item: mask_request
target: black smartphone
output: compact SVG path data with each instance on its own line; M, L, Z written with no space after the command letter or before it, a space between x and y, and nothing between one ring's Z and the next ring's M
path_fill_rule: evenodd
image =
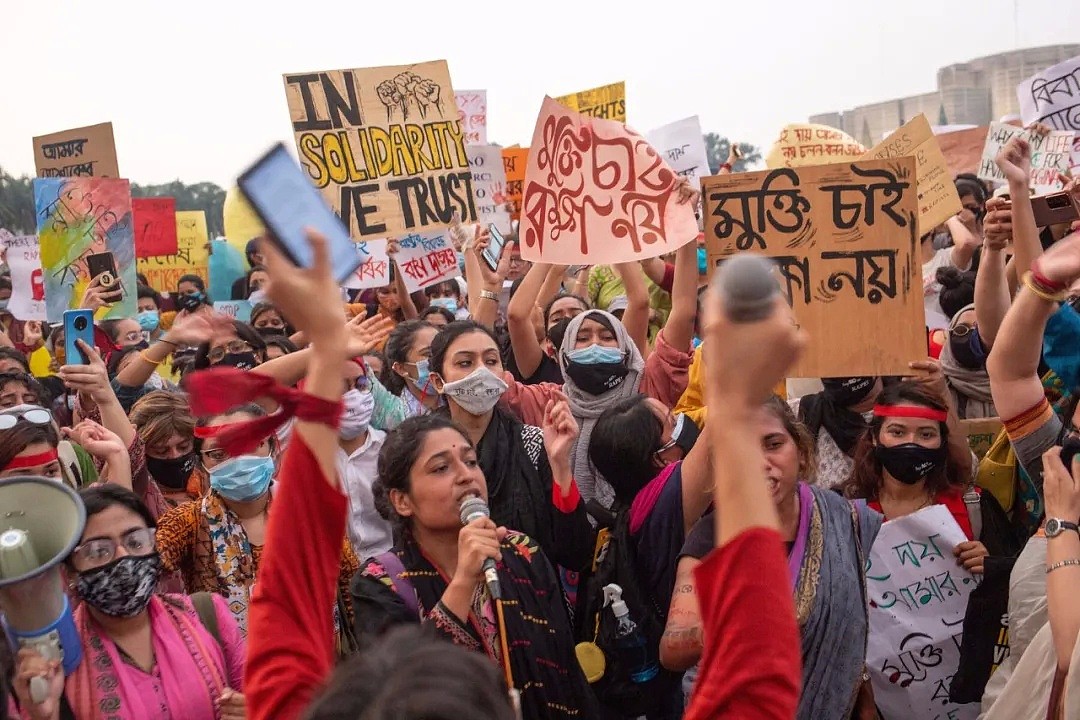
M1062 445L1060 456L1065 468L1071 472L1073 460L1080 451L1080 438L1072 437L1066 437Z
M270 238L297 266L310 267L314 257L306 237L306 229L310 227L320 233L327 239L331 266L338 282L344 282L362 262L347 229L340 219L326 203L298 163L291 157L283 144L278 143L237 179L239 187L270 233Z
M494 224L489 224L488 227L490 234L490 241L488 245L482 252L482 256L485 262L493 272L497 270L498 264L505 246L506 240Z
M123 297L123 287L118 274L114 257L111 251L88 255L86 259L87 268L91 281L98 279L104 297L109 302L119 302Z

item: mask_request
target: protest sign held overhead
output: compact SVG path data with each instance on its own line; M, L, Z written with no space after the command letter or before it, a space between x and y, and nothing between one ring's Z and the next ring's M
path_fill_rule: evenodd
M1046 69L1022 81L1017 88L1017 94L1020 105L1022 121L1026 124L1040 122L1058 130L1074 132L1080 132L1080 55Z
M356 243L356 251L362 258L362 262L341 285L348 289L361 289L383 287L390 284L390 265L391 261L387 253L387 239L373 239Z
M83 177L88 176L118 178L119 174L113 132L111 122L62 131L32 138L37 177Z
M1061 186L1058 180L1058 173L1067 171L1070 165L1073 136L1072 131L1053 131L1045 135L1004 123L995 122L990 124L977 174L978 178L998 182L1006 182L1005 175L998 167L995 161L996 156L1012 137L1020 135L1031 145L1031 187L1039 193L1048 191Z
M643 137L619 122L585 117L546 97L535 129L527 169L519 233L521 255L526 261L556 264L606 264L638 260L668 253L697 238L698 228L692 204L678 202L678 177Z
M909 373L908 363L926 357L926 339L921 284L914 157L715 176L703 180L704 226L710 268L737 252L751 252L770 257L778 264L780 283L810 341L791 377L822 377L900 375Z
M506 187L507 183L502 151L499 147L492 145L467 145L466 152L473 175L472 181L478 222L485 225L493 223L504 233L511 232L511 215L506 209L508 200Z
M928 122L924 114L919 114L865 154L864 159L885 159L910 155L916 159L916 174L920 236L931 231L961 210L962 206L946 161Z
M251 321L252 303L246 300L238 300L236 301L214 301L213 306L215 312L236 321L247 323Z
M206 220L204 211L176 211L175 215L177 246L175 254L142 258L137 259L137 271L145 275L151 287L161 292L176 293L179 277L189 274L197 275L203 279L204 283L209 283L208 263L209 259L209 243Z
M85 290L91 279L86 258L91 255L111 254L122 296L121 300L100 309L95 316L99 320L133 317L136 311L136 283L134 239L130 190L128 180L103 178L38 178L33 181L34 197L48 320L53 323L62 321L64 311L78 308Z
M626 119L625 92L625 82L621 81L613 84L569 94L554 99L569 109L587 116L600 119L613 120L625 123Z
M400 249L395 257L397 268L402 274L405 286L410 293L416 292L436 283L457 277L461 274L457 259L457 254L452 245L448 229L438 232L412 233L399 239Z
M354 240L383 237L445 226L457 211L464 222L476 221L470 169L447 64L441 60L412 65L329 71L284 75L284 83L299 156L312 181L345 224Z
M7 308L15 319L23 321L45 321L47 317L45 301L43 274L41 264L39 242L35 235L15 236L5 230L0 229L0 242L4 249L4 259L11 272L12 291Z
M649 142L671 168L681 177L686 177L695 189L700 189L701 178L710 175L707 152L698 117L692 116L652 130L646 136Z
M507 201L510 206L512 220L520 219L522 197L529 153L529 148L514 147L516 148L503 148L502 154L507 186Z
M454 93L465 144L467 145L474 144L487 145L487 90L461 90Z
M781 131L778 138L765 156L766 166L771 169L786 167L801 167L857 160L866 152L865 148L848 134L834 128L817 124L798 123L786 125Z
M132 198L132 210L135 228L135 241L136 257L141 258L176 254L177 248L175 198Z

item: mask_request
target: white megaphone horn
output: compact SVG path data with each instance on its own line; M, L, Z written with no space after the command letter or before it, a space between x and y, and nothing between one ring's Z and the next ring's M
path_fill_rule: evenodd
M82 659L81 641L74 623L71 607L63 586L61 563L69 556L81 537L86 519L85 508L81 499L74 491L57 481L42 477L20 476L0 480L0 605L9 634L22 647L32 648L48 660L61 660L65 674L70 674ZM31 695L34 702L44 702L47 692L47 681L41 676L31 682Z

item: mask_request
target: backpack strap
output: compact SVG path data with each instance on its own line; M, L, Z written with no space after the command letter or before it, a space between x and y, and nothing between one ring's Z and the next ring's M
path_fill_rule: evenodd
M614 528L616 524L618 517L617 513L605 507L597 500L594 498L585 502L585 509L587 514L595 520L600 527Z
M972 481L965 490L963 497L972 531L972 540L980 540L982 528L982 516L980 496L976 489L974 482Z
M212 593L203 591L194 593L190 596L192 603L200 621L205 628L222 649L224 649L224 645L221 639L216 609L214 605Z
M394 584L394 590L402 600L410 613L419 616L419 605L415 588L405 575L405 569L399 557L391 550L376 557L376 561L384 567Z

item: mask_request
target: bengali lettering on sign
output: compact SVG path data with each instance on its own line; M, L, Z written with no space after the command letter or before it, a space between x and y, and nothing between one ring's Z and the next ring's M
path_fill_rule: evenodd
M865 148L848 134L834 128L817 124L798 123L785 126L765 157L766 166L771 169L786 167L801 167L858 160L866 153Z
M810 340L806 352L791 375L795 377L823 377L906 374L909 362L926 357L926 341L921 283L914 157L899 158L716 176L703 179L704 227L710 267L739 252L752 252L772 258L777 264L781 287Z
M11 272L12 292L8 305L8 310L18 321L47 321L45 291L38 238L34 235L14 236L5 230L0 230L0 240L5 250L4 258Z
M882 525L868 556L867 585L869 632L867 663L877 706L886 720L905 720L909 718L948 718L952 720L970 720L979 715L979 703L959 704L949 702L949 685L958 667L963 624L969 595L978 584L972 574L955 562L953 547L967 539L946 506L935 505Z
M356 243L356 249L362 260L360 264L341 285L348 289L361 289L383 287L390 284L390 259L387 252L387 239L373 239Z
M440 282L457 277L461 274L456 253L450 240L448 230L439 232L413 233L399 239L400 249L395 258L397 267L401 273L408 292L413 293Z
M994 122L990 124L977 174L979 178L996 182L1007 182L1004 173L998 168L995 159L1000 150L1015 136L1020 135L1031 145L1031 186L1038 193L1043 193L1059 187L1058 173L1067 171L1070 166L1073 137L1073 131L1053 131L1045 135L1004 123Z
M135 239L136 257L141 258L176 254L177 248L175 198L132 198L132 209L135 227Z
M314 183L357 241L444 226L451 222L455 209L465 223L476 220L470 169L447 64L440 60L413 65L289 74L283 77L299 157Z
M704 138L698 117L694 116L668 124L647 133L648 141L674 171L681 177L686 177L694 188L700 189L701 178L710 175L710 171Z
M37 177L83 177L88 176L118 178L119 174L113 132L111 122L62 131L32 138Z
M590 117L626 123L625 82L621 81L616 83L578 92L555 98L556 102L574 111Z
M512 219L516 221L520 219L521 207L529 153L529 148L503 148L502 153L506 182L507 201L509 205Z
M487 90L461 90L454 93L463 135L466 145L474 144L487 145Z
M1080 55L1059 64L1046 69L1022 81L1017 88L1017 94L1024 123L1040 122L1058 130L1073 132L1080 132Z
M175 254L137 259L137 272L144 274L152 288L165 293L175 293L181 276L188 274L197 275L203 279L204 283L209 284L209 242L207 226L204 211L176 211L177 250Z

